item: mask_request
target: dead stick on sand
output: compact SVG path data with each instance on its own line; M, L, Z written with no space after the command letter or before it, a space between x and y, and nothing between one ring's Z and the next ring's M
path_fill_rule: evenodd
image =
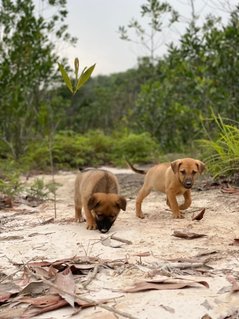
M42 282L55 289L69 295L77 300L78 299L86 302L95 306L97 306L101 308L116 314L129 319L137 319L137 318L127 313L119 311L109 306L103 304L99 304L95 301L82 296L78 297L78 296L63 289L54 284L40 275L39 274L37 275L32 271L28 268L29 272L36 278L42 280Z
M133 243L132 242L128 240L120 238L119 237L114 235L113 233L110 237L111 239L124 243L129 245Z
M99 265L95 265L95 266L92 272L89 272L88 277L84 283L82 283L83 288L86 288L96 276L98 272L99 268Z

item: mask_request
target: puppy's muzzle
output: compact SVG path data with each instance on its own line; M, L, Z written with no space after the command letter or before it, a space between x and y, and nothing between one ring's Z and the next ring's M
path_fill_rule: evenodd
M110 219L106 217L105 217L101 219L98 219L96 218L97 229L98 228L100 232L105 233L107 233L111 227L114 222Z
M187 189L188 189L192 188L193 184L192 180L190 179L186 179L185 181L184 179L183 186Z

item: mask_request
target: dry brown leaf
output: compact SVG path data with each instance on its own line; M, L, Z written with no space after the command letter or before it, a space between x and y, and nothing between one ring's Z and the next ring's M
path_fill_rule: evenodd
M2 304L8 300L9 300L12 294L8 292L0 292L0 304Z
M230 245L239 246L239 238L235 238L233 242L228 245Z
M207 282L203 281L189 281L181 280L183 281L178 280L166 279L161 279L157 280L153 280L138 282L132 287L124 290L126 292L137 292L151 290L170 290L186 288L198 286L198 284L204 286L208 288L209 286Z
M68 303L68 302L60 297L59 295L44 295L46 296L35 297L37 298L24 297L20 300L23 302L32 305L26 309L24 313L21 317L23 319L35 318L37 315L50 311L54 310L59 309L69 304Z
M232 285L232 292L238 292L239 290L239 282L231 275L227 275L227 279Z
M25 295L29 295L34 296L42 294L46 291L47 291L49 287L41 281L37 281L35 282L31 282L25 287L24 287L20 293L20 294Z
M11 308L9 309L5 309L0 311L0 319L9 319L18 318L22 318L22 316L25 310L23 309L25 308L17 308L13 309Z
M54 218L50 218L48 219L47 219L40 223L40 225L47 225L45 224L53 223L54 222Z
M75 292L75 281L71 271L69 267L62 272L57 273L55 279L54 284L60 289L51 288L50 291L52 293L56 293L58 294L64 299L73 307L74 307L75 298L72 296Z
M192 239L204 237L207 235L204 234L200 234L188 232L176 231L174 231L173 236L185 239Z
M221 190L221 192L231 194L239 194L239 188L233 187L222 187Z
M9 300L12 295L17 293L21 290L20 289L15 283L11 282L7 282L5 283L1 283L0 288L0 303L4 303L5 301Z
M49 294L44 296L32 297L24 296L20 298L19 297L19 301L35 306L39 308L43 308L57 304L62 298L58 295Z
M193 214L192 219L193 220L197 220L198 221L202 219L204 215L205 211L205 208L203 208L195 217Z

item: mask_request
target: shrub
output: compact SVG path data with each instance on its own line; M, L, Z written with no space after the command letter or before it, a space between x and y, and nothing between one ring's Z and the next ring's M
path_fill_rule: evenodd
M120 137L119 139L116 139L113 148L113 163L117 165L121 165L125 163L125 159L128 159L133 162L140 163L145 163L154 160L159 154L159 146L155 140L150 137L149 133L144 133L138 134L130 133Z
M7 163L5 160L0 162L0 193L3 195L10 196L8 197L13 198L17 196L22 192L24 188L23 184L20 179L20 176L21 172L14 161L9 161L8 159Z
M217 126L217 134L215 138L206 140L207 139L199 140L199 143L202 149L204 160L207 165L208 170L214 178L233 176L238 179L239 178L235 176L239 174L239 128L235 125L238 123L230 124L226 124L224 120L219 116L217 117L213 114L213 119Z
M125 157L134 162L142 162L142 163L154 160L159 153L159 145L152 139L148 133L135 134L131 133L119 133L111 135L105 135L101 130L96 130L94 131L90 131L83 135L80 135L70 131L57 133L54 138L52 154L55 169L75 169L84 166L91 166L96 167L102 165L125 165ZM22 165L32 170L45 171L50 170L50 163L49 148L46 140L42 140L29 145L27 152L21 160Z
M28 188L26 187L25 191L30 198L33 199L38 200L36 201L42 202L47 200L50 199L50 196L55 194L56 191L58 186L60 186L60 184L53 182L47 183L46 184L42 178L36 178Z

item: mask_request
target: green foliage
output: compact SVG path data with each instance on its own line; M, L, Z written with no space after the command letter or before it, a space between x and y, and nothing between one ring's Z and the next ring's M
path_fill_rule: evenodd
M96 76L85 83L93 71L94 65L79 72L79 60L75 59L74 72L71 80L65 62L59 60L54 47L54 42L49 39L48 35L70 41L64 23L67 14L66 7L66 0L54 0L48 1L51 6L61 6L59 12L47 20L40 14L35 16L34 0L21 0L17 1L3 0L0 13L0 26L2 30L2 41L0 45L0 81L1 85L0 106L0 158L8 160L14 158L35 169L43 169L52 165L54 159L58 167L76 167L90 164L95 166L105 163L121 162L123 146L118 144L123 138L128 139L129 135L122 132L139 135L148 133L164 153L189 151L195 139L207 137L202 128L201 118L209 118L212 108L218 114L235 122L239 122L238 106L239 102L239 57L238 53L239 41L238 33L239 17L239 6L232 11L229 19L224 25L219 18L211 16L207 18L204 24L199 26L195 17L177 43L169 45L167 53L158 60L157 55L157 39L161 37L163 28L169 28L177 21L178 15L166 1L148 0L141 7L141 21L132 20L125 30L124 36L126 40L135 40L146 46L148 40L146 31L152 31L147 51L148 55L139 59L137 68L107 76ZM58 61L61 66L67 86L59 86L59 71L55 67ZM204 124L208 133L215 127L215 123L209 122ZM72 92L81 86L81 94L69 95L69 88ZM136 31L136 34L129 35L131 31Z
M20 176L21 172L14 161L9 161L9 159L6 163L4 160L0 162L0 170L1 174L0 181L0 193L4 195L6 195L12 198L16 197L17 196L23 191L24 187L24 183L20 181Z
M70 77L67 72L63 65L59 63L58 64L59 69L61 73L63 79L66 85L70 91L73 95L77 93L77 92L89 79L95 67L95 64L89 67L90 68L85 67L82 72L80 76L78 76L79 68L79 62L78 58L75 58L74 63L75 71L74 69L75 77L75 84L76 85L72 84Z
M36 178L30 186L31 187L26 188L25 193L26 191L27 195L34 199L41 202L50 199L50 196L55 194L56 191L59 184L55 183L45 183L43 178Z
M155 140L150 137L149 133L140 133L142 134L128 133L130 134L125 134L116 139L113 148L114 151L112 155L114 164L119 165L125 165L125 158L133 162L140 163L148 163L146 162L154 161L156 157L158 157L160 150L159 146Z
M73 132L63 132L56 134L54 141L53 149L52 153L54 162L56 169L75 169L80 167L89 166L96 167L102 165L125 165L125 157L135 162L141 162L154 161L159 153L159 145L152 139L148 133L137 134L131 133L116 133L112 135L105 135L102 131L96 130L79 135ZM35 142L29 149L27 153L21 160L24 166L29 168L31 170L46 171L50 169L50 164L48 152L47 141L42 141L38 143Z
M30 184L23 180L22 176L23 170L18 167L14 161L0 161L0 170L1 174L0 183L0 191L1 195L7 196L13 199L19 197L23 194L25 196L29 196L39 201L44 201L50 198L54 193L59 185L60 184L49 182L51 183L45 183L43 179L37 178Z
M135 120L133 128L139 132L148 132L157 139L161 147L165 152L176 151L181 151L185 149L185 145L190 146L188 132L190 132L191 142L196 132L194 120L198 112L179 102L172 100L170 92L171 92L171 86L167 79L160 82L148 83L143 86L136 102L136 106L132 116Z
M203 139L198 141L202 149L203 153L203 157L205 160L208 170L214 178L234 176L239 180L238 174L239 170L239 123L230 124L226 124L226 121L222 119L220 115L216 116L213 113L213 120L217 126L217 132L216 136L211 139ZM210 133L207 134L210 136Z
M23 188L23 186L21 182L20 183L19 174L14 172L8 175L7 175L5 179L0 179L0 191L1 193L10 197L13 198L20 194L22 192Z
M75 43L75 39L71 38L64 23L67 13L66 8L66 0L60 1L60 10L46 20L39 11L39 16L35 14L34 0L20 0L16 1L4 0L1 1L0 16L1 39L0 48L0 78L1 88L0 103L1 107L0 112L0 137L4 142L10 151L15 159L19 158L26 150L27 143L31 142L39 133L38 113L43 104L50 103L47 94L50 87L52 87L57 80L57 72L55 65L58 59L55 49L54 41L51 41L49 37L53 38L62 39L71 43ZM58 1L51 0L49 3L50 7L58 6Z

